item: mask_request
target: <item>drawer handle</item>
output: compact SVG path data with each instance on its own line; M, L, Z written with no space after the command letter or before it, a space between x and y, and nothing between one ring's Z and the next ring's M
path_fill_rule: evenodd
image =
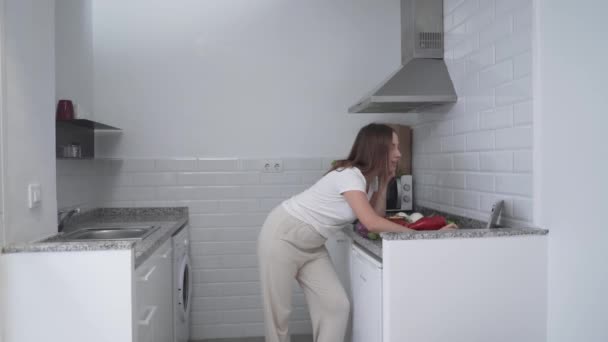
M367 280L364 276L360 274L359 277L365 282L367 282Z
M156 268L156 264L155 266L152 266L148 272L143 276L139 278L141 282L142 281L147 282L152 274L153 274Z
M170 254L171 255L172 250L170 247L164 254L160 255L160 258L165 259L169 258Z
M138 321L138 324L144 326L149 326L152 319L157 309L157 306L150 306L147 308L148 312L144 319Z

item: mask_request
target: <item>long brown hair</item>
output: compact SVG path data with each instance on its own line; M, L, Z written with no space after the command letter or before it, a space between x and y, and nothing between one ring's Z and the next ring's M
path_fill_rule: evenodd
M328 172L345 168L356 167L366 176L372 174L382 175L388 171L389 165L389 153L394 130L389 125L372 123L362 127L359 131L349 154L347 158L343 160L338 160L333 163L331 168Z

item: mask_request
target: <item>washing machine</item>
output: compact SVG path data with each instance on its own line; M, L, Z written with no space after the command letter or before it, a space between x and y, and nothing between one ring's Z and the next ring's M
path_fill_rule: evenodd
M189 317L191 309L192 278L189 254L190 243L189 236L189 227L185 224L173 237L173 274L174 284L173 288L174 292L174 342L187 342L189 338Z

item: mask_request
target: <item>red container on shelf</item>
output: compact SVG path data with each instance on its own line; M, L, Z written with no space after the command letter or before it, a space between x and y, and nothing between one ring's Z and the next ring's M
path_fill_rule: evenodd
M63 99L58 101L56 113L56 120L60 121L73 120L74 118L74 109L72 101Z

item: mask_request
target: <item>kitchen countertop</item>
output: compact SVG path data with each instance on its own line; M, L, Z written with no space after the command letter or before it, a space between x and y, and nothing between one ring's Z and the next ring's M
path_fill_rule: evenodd
M65 228L66 233L74 231L84 227L107 227L118 226L123 227L131 225L151 225L161 227L142 240L132 240L62 241L64 232L42 240L29 243L17 244L12 244L3 248L2 253L62 252L77 251L124 250L134 250L135 269L152 254L180 228L188 222L188 207L174 207L172 208L105 208L95 209L74 217Z
M487 229L485 222L464 217L449 214L417 206L416 211L421 213L425 216L436 215L441 215L454 222L461 228L452 230L416 231L412 232L390 233L380 233L381 239L375 240L370 240L359 235L351 227L343 229L353 240L357 244L377 257L382 259L382 250L383 240L418 240L441 239L470 238L506 237L532 235L547 235L549 230L530 227L500 227Z

